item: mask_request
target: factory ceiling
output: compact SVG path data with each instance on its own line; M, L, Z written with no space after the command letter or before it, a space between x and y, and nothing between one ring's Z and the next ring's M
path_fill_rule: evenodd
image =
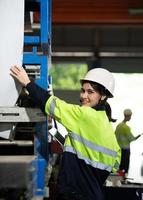
M111 70L119 72L143 72L143 0L74 0L52 0L52 62L84 62L91 63L91 65L102 65L110 66ZM35 22L38 21L38 13L35 8L34 18ZM25 2L32 2L32 0L28 0ZM27 4L27 8L30 6Z
M71 1L63 0L53 0L53 7L52 5L53 10L52 15L53 13L53 23L56 24L87 24L117 24L142 24L143 22L143 0L90 0L69 0Z
M75 61L84 62L99 61L104 65L109 65L114 71L137 72L143 72L143 0L74 0L53 0L52 23L52 52L54 62L64 61Z

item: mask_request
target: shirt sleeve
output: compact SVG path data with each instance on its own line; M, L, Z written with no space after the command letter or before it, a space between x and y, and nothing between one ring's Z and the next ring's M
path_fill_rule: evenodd
M29 94L34 102L36 106L38 106L46 115L45 110L45 105L50 96L50 95L47 90L44 89L39 86L35 83L33 82L31 82L27 84L26 87L26 88L29 93Z
M77 121L82 118L83 118L84 113L82 108L78 105L71 104L66 102L62 100L57 97L53 96L51 96L48 100L46 104L45 109L47 114L52 116L53 117L58 121L63 124L66 128L70 130L73 129L74 125L72 124L76 124L76 126L78 125Z

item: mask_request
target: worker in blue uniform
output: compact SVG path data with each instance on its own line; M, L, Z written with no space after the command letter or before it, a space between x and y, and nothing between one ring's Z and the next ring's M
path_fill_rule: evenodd
M105 111L105 104L108 98L113 97L115 81L112 73L107 70L102 68L98 68L90 70L81 81L81 89L80 96L81 106L67 103L59 98L49 94L49 93L30 80L26 72L22 67L12 66L9 73L26 88L37 106L39 106L44 113L53 117L68 129L68 134L65 139L64 148L59 172L58 185L59 196L56 198L59 200L104 200L103 185L109 174L118 170L120 162L121 152L115 136L114 131Z

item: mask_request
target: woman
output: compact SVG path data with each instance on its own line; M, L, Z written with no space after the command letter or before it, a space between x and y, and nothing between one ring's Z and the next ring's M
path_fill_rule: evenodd
M20 82L28 90L29 94L40 108L48 115L50 115L65 126L68 131L68 134L65 140L60 169L58 183L58 187L59 193L57 199L60 200L103 200L103 193L102 189L104 183L111 171L115 172L118 169L120 160L120 149L117 143L113 129L109 121L105 111L105 103L108 98L113 97L114 85L115 84L113 75L108 70L101 68L97 68L89 71L81 81L81 88L80 99L82 106L69 104L54 96L49 95L47 91L30 81L26 72L22 67L13 66L10 70L11 70L10 74Z

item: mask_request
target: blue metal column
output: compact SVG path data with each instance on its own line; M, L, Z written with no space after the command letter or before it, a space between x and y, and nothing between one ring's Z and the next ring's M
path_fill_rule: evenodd
M39 2L40 6L40 35L32 36L25 36L24 41L25 45L33 45L33 48L31 52L24 52L23 59L23 64L26 65L40 65L40 78L35 80L38 85L45 89L49 88L48 87L48 67L49 61L51 54L51 0L35 0L35 2ZM34 195L44 196L45 192L44 190L45 188L45 176L46 168L48 161L48 125L46 120L44 123L38 123L37 126L37 134L35 137L34 148L35 154L37 157L37 185L36 194ZM37 45L40 45L42 50L41 49L40 56L37 52Z

